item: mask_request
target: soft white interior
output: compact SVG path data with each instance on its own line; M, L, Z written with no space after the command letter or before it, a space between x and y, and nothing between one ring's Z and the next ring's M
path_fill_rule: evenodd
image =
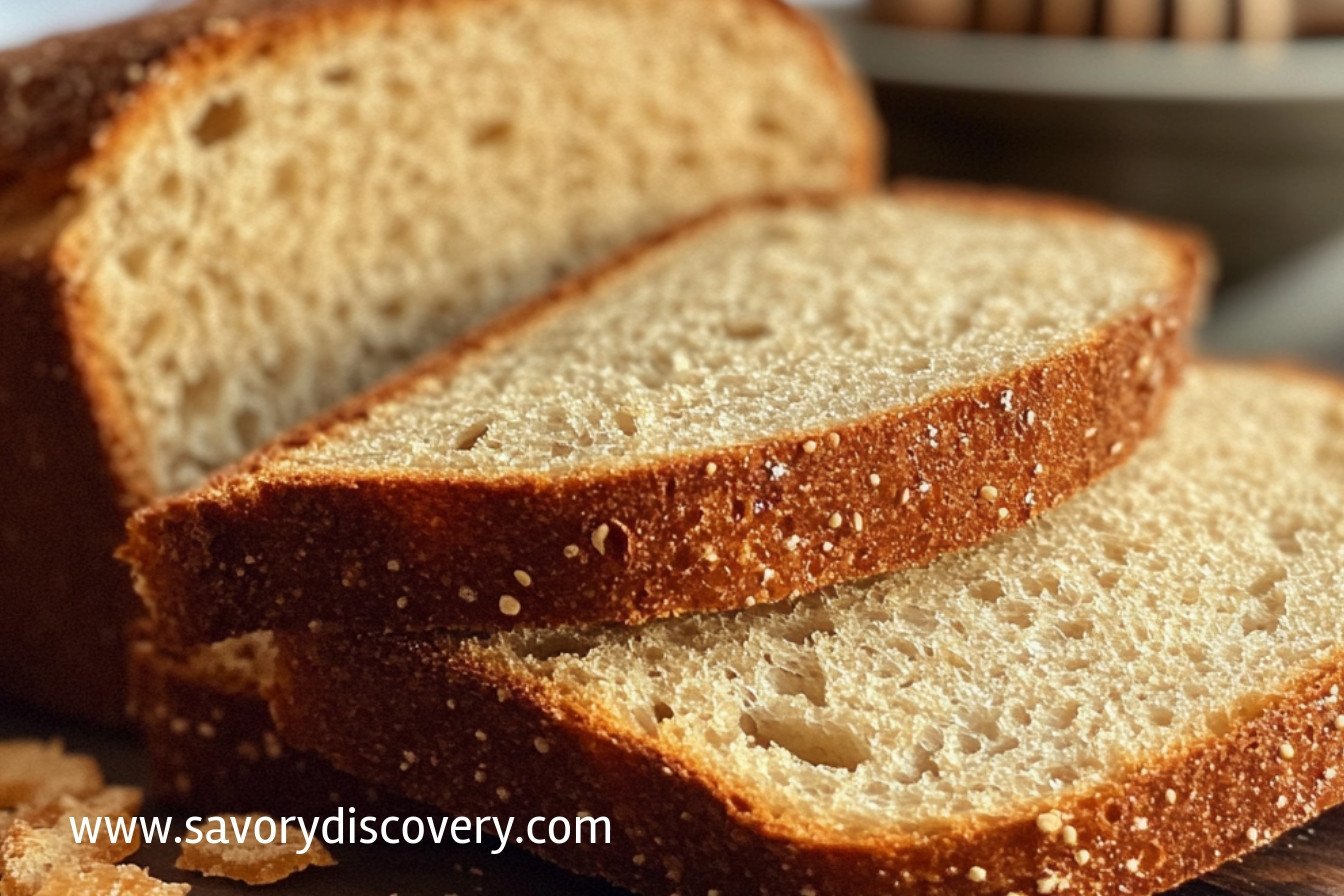
M95 170L78 225L81 270L99 303L109 345L148 443L150 473L160 490L180 487L482 318L628 240L730 197L799 188L823 191L853 185L870 137L856 123L856 97L840 84L814 37L770 4L705 0L505 0L445 3L371 4L358 14L361 27L330 26L214 75L205 90L183 89L130 140L120 163Z
M579 706L600 706L630 731L656 739L671 753L692 756L762 807L844 832L934 826L967 814L1020 812L1024 803L1050 809L1059 792L1116 777L1140 756L1156 757L1194 739L1218 735L1344 643L1344 405L1339 392L1298 378L1241 370L1197 370L1174 406L1166 432L1095 487L1024 528L921 569L859 585L838 587L791 605L594 632L565 629L504 635L477 649L523 673L545 678Z
M514 469L552 471L598 464L621 465L860 418L878 410L913 404L938 392L1037 359L1081 340L1103 323L1151 303L1173 287L1175 264L1171 248L1128 220L980 207L946 199L873 196L833 206L749 211L682 239L598 286L582 305L561 310L474 355L455 373L425 378L410 394L375 408L368 419L287 455L280 467L456 470L490 472Z

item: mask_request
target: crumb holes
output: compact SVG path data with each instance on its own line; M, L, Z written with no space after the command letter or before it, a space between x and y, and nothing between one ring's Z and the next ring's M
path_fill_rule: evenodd
M844 729L809 723L801 718L779 719L767 716L758 718L744 712L740 717L739 724L754 746L765 749L779 747L807 764L824 767L839 768L853 771L871 758L871 750L868 744L851 732Z
M926 372L930 370L932 366L931 359L927 355L901 360L898 364L898 369L903 373L910 375L918 374Z
M1122 802L1118 801L1111 801L1106 804L1102 812L1102 817L1107 824L1113 826L1119 823L1124 816L1124 806Z
M827 684L825 675L819 666L800 671L776 667L770 670L771 683L778 693L785 696L802 696L815 706L822 707L827 704Z
M655 720L660 724L672 718L675 714L672 708L665 702L659 701L654 703L652 709Z
M301 168L297 160L293 158L288 158L276 166L272 182L272 192L275 197L282 200L292 200L301 193Z
M238 135L247 126L247 113L245 101L238 96L213 101L193 128L193 136L202 147L209 147L228 140Z
M1048 777L1054 782L1065 785L1073 784L1079 779L1080 775L1078 769L1067 766L1052 766L1047 771Z
M744 500L739 498L734 498L731 502L731 513L733 520L739 522L745 519L747 515L747 506Z
M685 170L692 170L697 169L703 165L704 158L699 152L689 149L681 149L673 156L673 163L675 166Z
M260 444L264 437L261 415L256 410L245 408L235 412L233 420L233 428L238 440L238 443L249 449Z
M524 657L541 661L550 660L562 656L582 658L591 650L592 645L584 642L573 634L551 630L537 630L534 642L521 653Z
M627 437L633 437L638 431L638 426L634 415L625 410L617 410L614 415L615 422L620 431Z
M392 100L409 100L416 96L417 91L412 82L403 78L393 77L384 81L384 88Z
M218 406L223 388L222 378L217 370L211 369L185 385L183 393L183 408L188 414L202 416L213 413Z
M463 451L471 451L488 432L489 424L485 421L477 421L466 428L459 436L456 442L455 449Z
M1100 587L1104 589L1110 589L1115 587L1121 578L1121 572L1116 569L1109 568L1095 571L1095 577Z
M1001 583L996 580L985 580L971 586L970 591L971 596L982 601L995 602L1006 594Z
M121 254L119 259L121 267L130 278L138 281L144 279L149 265L150 251L148 246L142 245L137 245L128 249Z
M1150 721L1154 724L1161 727L1169 727L1173 724L1175 716L1174 712L1169 708L1165 706L1149 706L1147 713Z
M155 347L164 339L168 329L169 321L169 316L161 311L152 314L145 322L137 335L136 343L136 354Z
M511 139L513 132L513 126L509 121L501 120L495 120L478 125L472 132L470 140L473 146L487 148L497 147L506 143Z
M183 182L181 177L177 172L173 171L165 174L161 179L159 183L158 190L160 197L167 200L176 200L180 198L183 192Z
M1058 630L1067 638L1074 640L1081 640L1093 631L1093 621L1086 619L1068 619L1057 624Z
M1248 586L1247 592L1253 597L1262 598L1270 594L1276 586L1287 578L1287 571L1282 567L1274 567L1264 573Z
M344 65L338 65L327 68L321 75L323 81L329 84L338 85L345 85L353 83L356 78L356 72L352 66Z
M740 341L758 341L770 335L771 331L766 323L758 321L734 321L725 324L725 333L729 338Z
M1042 718L1045 723L1057 729L1062 730L1070 728L1079 714L1080 704L1076 701L1069 700L1059 705L1046 708L1042 712Z
M768 113L758 113L754 118L754 126L758 133L767 137L777 137L788 132L785 124L778 116Z

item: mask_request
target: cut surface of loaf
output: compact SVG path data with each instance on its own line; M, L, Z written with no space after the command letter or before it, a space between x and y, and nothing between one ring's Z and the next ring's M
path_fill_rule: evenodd
M841 189L865 184L874 168L872 139L860 99L818 32L773 1L660 3L645 0L547 0L361 4L280 4L279 11L215 27L210 36L181 50L173 80L152 75L105 136L106 146L80 175L82 203L57 246L63 269L85 301L106 376L123 394L127 439L136 439L149 483L156 492L181 488L496 309L599 257L629 238L733 196L800 188Z
M1293 372L1202 365L1191 372L1161 434L1094 487L1021 529L916 570L832 588L789 604L626 627L519 630L479 640L424 636L356 636L334 629L282 635L275 708L285 738L356 774L457 811L608 813L622 834L607 852L555 848L549 858L645 892L884 893L901 880L901 892L1149 893L1168 887L1254 847L1344 798L1343 624L1337 606L1344 579L1344 396L1339 384Z
M125 554L135 565L140 591L167 640L208 641L258 628L307 626L313 620L396 627L439 625L496 628L522 623L626 621L775 600L841 580L909 565L1021 523L1123 459L1155 426L1184 359L1186 330L1203 294L1203 257L1197 243L1180 234L1106 211L1009 193L913 184L881 195L753 203L706 217L580 276L315 424L291 434L208 486L137 515Z
M108 722L121 719L124 678L107 670L124 652L123 630L134 605L123 567L111 560L127 512L155 496L196 484L205 474L499 309L624 244L728 201L761 194L868 189L879 171L880 143L864 91L819 27L778 0L195 0L183 7L0 54L0 378L0 495L0 627L12 636L0 657L0 689L18 699Z

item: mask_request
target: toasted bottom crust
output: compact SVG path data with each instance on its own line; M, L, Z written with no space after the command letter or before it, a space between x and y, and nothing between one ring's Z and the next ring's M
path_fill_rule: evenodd
M356 636L330 631L281 636L273 709L287 740L370 782L452 812L512 815L521 826L536 815L573 817L582 812L611 818L611 843L603 846L526 846L557 864L648 894L836 894L1153 893L1177 885L1252 849L1344 800L1344 781L1335 773L1344 763L1344 650L1221 736L1145 758L1120 779L1000 818L967 821L927 834L891 832L850 839L809 833L810 819L782 819L754 813L743 797L689 762L632 738L591 711L563 704L535 683L454 661L449 643L426 638ZM1047 834L1037 816L1058 811L1063 825Z
M140 636L130 647L131 716L140 725L151 760L150 798L156 802L210 811L269 811L280 814L326 813L335 805L357 806L367 813L405 803L333 768L325 759L287 747L278 736L258 681L240 677L227 681L210 679L186 662L158 649L152 641Z

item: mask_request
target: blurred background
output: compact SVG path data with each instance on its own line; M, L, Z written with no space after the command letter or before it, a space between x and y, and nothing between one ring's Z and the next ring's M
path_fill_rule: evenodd
M889 129L891 174L957 178L1061 191L1197 224L1213 236L1224 265L1218 302L1204 338L1208 348L1222 353L1293 355L1344 369L1344 0L795 0L821 14L847 45L857 67L870 78ZM0 46L22 44L52 32L96 24L149 8L177 5L177 0L1 0Z

